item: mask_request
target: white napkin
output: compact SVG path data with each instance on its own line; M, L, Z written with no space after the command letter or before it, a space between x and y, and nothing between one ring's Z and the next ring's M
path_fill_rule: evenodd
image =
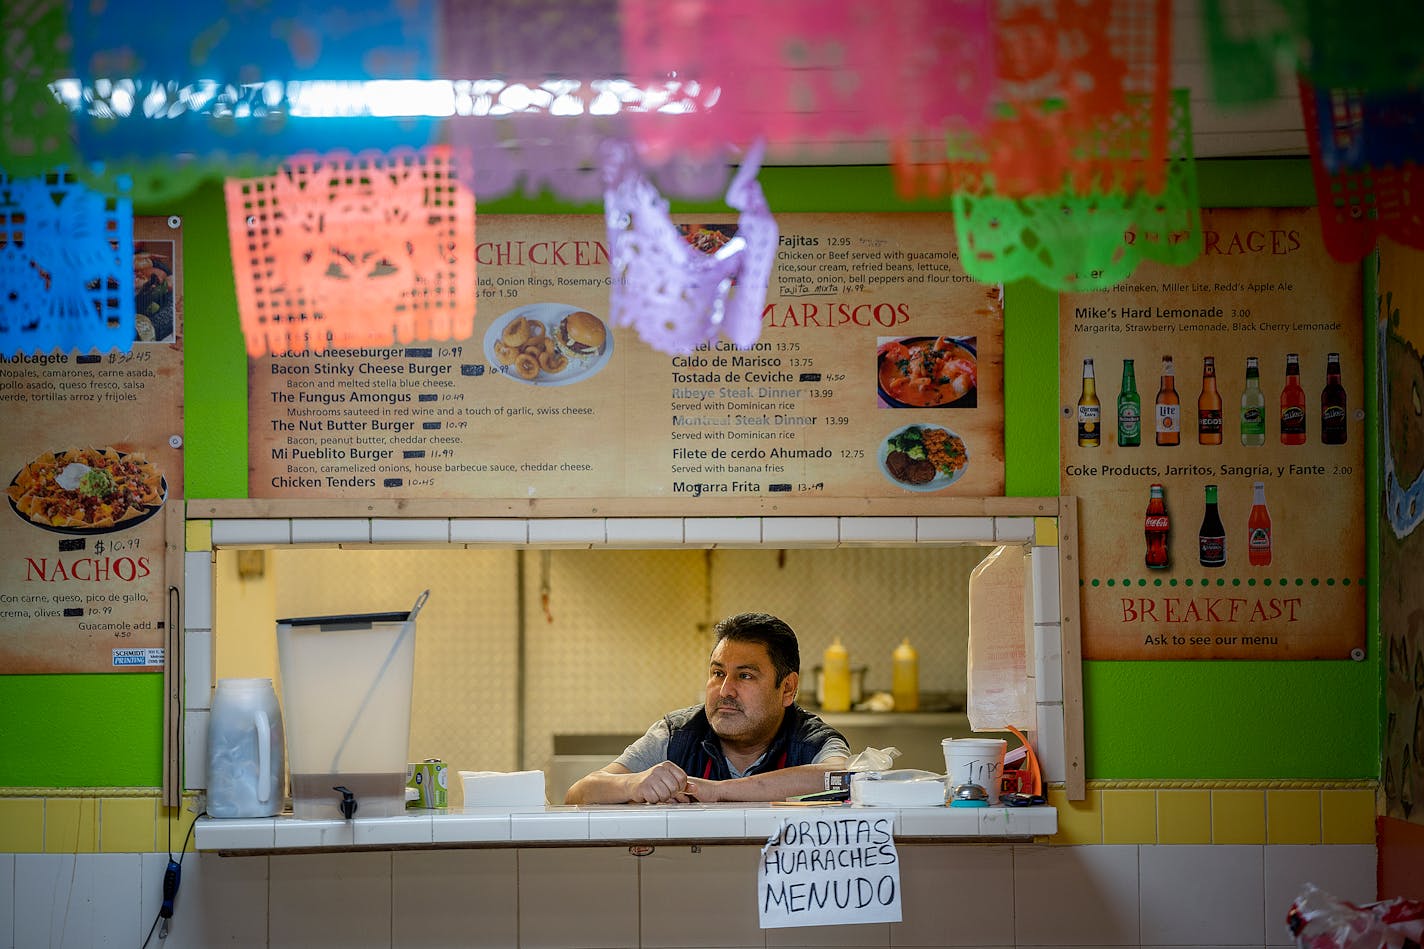
M462 771L460 775L464 792L464 803L466 807L520 807L545 805L545 776L542 770L512 772Z

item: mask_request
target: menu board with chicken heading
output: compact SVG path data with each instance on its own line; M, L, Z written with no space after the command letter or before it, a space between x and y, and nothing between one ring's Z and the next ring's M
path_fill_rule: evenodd
M721 341L678 355L653 349L632 328L615 326L608 311L611 280L604 222L597 216L499 216L480 219L478 249L479 309L473 338L252 358L249 362L249 495L254 498L678 498L694 514L705 498L814 498L1002 495L1003 491L1003 288L973 282L962 270L949 214L779 215L780 239L757 342L743 350ZM677 218L690 243L711 253L735 233L735 223Z

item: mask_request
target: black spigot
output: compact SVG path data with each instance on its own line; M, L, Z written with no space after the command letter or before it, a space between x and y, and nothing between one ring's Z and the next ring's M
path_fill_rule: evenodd
M358 804L353 793L350 789L344 786L334 786L333 790L340 792L342 797L339 807L344 818L351 819L358 808Z

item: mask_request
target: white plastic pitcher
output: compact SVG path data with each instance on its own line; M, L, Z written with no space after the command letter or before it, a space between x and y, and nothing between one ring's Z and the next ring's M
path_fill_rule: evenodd
M429 591L422 592L411 611L278 619L277 634L294 816L304 819L396 816L404 813L415 645L414 630L417 614L428 597Z
M213 818L241 818L275 816L282 810L285 769L283 724L272 680L265 678L230 678L219 680L214 690L207 732L207 812Z

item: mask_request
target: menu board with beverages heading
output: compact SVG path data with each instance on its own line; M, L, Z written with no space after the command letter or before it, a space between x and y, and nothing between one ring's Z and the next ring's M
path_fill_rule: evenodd
M168 607L164 508L183 497L182 231L178 218L155 217L134 219L134 342L130 352L12 354L0 360L0 403L11 417L25 420L7 428L0 455L6 478L8 512L0 518L0 673L154 672L163 669Z
M1180 269L1147 262L1112 289L1060 297L1062 486L1079 500L1083 656L1089 659L1363 659L1366 630L1364 499L1364 372L1360 266L1336 261L1325 250L1315 209L1203 210L1204 253Z
M654 350L631 329L613 326L608 311L610 272L603 220L595 216L493 216L478 222L479 309L474 338L257 358L249 361L249 495L254 498L678 498L690 515L708 498L837 498L1001 495L1003 491L1003 289L976 283L963 273L948 214L779 215L781 236L757 343L743 351L721 341L678 356ZM712 251L735 234L735 224L677 218L690 243Z

